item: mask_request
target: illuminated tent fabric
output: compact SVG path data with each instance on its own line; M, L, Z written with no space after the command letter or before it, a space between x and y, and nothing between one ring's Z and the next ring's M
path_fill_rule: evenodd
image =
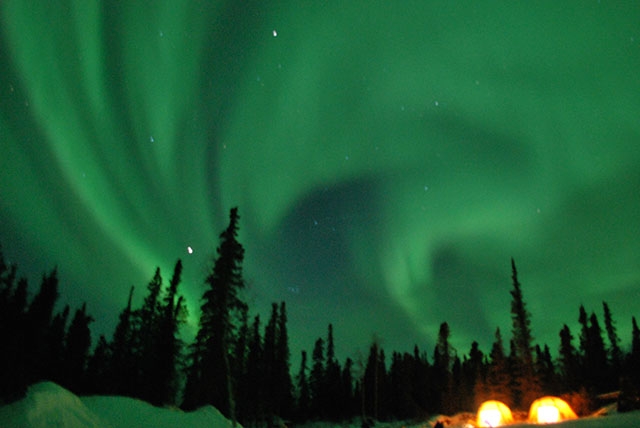
M490 400L482 403L477 412L477 427L498 427L513 422L513 417L510 408L502 402L495 400Z
M532 422L541 424L546 423L553 423L577 418L577 416L568 404L567 402L557 397L549 396L545 396L534 401L530 407L529 416L529 420Z

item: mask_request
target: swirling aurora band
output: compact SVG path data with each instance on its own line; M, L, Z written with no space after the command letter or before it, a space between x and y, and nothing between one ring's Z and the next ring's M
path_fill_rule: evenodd
M509 331L509 256L517 260L537 339L556 349L562 323L576 324L578 304L599 312L602 299L610 304L625 343L640 288L640 196L640 76L640 10L634 2L473 3L469 2L266 2L28 2L8 0L0 5L1 20L0 235L6 253L34 283L42 272L59 264L63 297L75 304L85 299L97 320L95 327L109 334L132 283L142 290L158 264L167 280L177 257L185 259L185 291L195 321L203 277L231 206L239 205L249 303L266 316L270 301L288 301L292 349L309 348L332 321L342 356L366 347L375 332L390 349L431 348L440 321L449 322L458 352L465 352L473 339L488 351L496 325Z

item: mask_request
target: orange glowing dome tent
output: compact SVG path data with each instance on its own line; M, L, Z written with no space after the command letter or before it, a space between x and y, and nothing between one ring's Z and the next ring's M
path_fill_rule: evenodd
M545 396L534 401L530 407L529 416L529 421L540 424L554 423L572 419L577 419L577 416L568 404L568 403L560 398L551 396Z
M477 427L496 427L508 424L513 422L513 417L511 411L507 405L500 401L494 400L489 400L482 403L477 412Z

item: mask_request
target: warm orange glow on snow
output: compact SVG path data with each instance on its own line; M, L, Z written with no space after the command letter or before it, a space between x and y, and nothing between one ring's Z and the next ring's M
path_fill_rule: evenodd
M494 400L484 401L480 407L477 414L477 427L498 427L512 422L513 418L510 409L502 402Z
M565 401L557 397L547 396L536 400L531 406L529 414L529 421L542 424L554 423L571 419L575 419L578 417L575 413Z

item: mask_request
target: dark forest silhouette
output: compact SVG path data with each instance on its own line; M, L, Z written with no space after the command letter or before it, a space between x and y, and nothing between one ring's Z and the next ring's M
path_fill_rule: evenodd
M526 409L533 400L544 394L562 395L580 414L595 408L599 394L620 390L619 410L639 409L640 361L640 330L633 316L630 352L624 352L609 305L603 301L604 331L595 312L579 307L578 316L580 331L576 337L565 323L560 330L557 358L553 359L548 345L535 344L531 328L531 315L527 310L515 263L512 258L511 339L506 343L499 327L488 355L473 341L467 354L461 354L451 346L449 324L442 322L432 356L415 346L413 352L387 354L375 339L366 358L347 359L341 364L335 356L333 326L329 323L326 337L316 339L311 355L302 350L300 367L291 373L286 302L274 303L268 321L263 327L259 314L250 319L248 306L242 297L244 248L238 241L239 215L233 208L228 226L221 234L217 254L205 283L197 336L188 347L180 338L180 326L186 321L186 304L179 292L183 264L178 259L169 283L165 285L159 267L148 284L142 306L133 309L133 287L110 340L100 335L92 351L91 321L85 305L71 313L69 306L54 312L59 297L57 268L43 275L38 292L29 300L27 279L18 278L16 265L7 263L0 251L0 404L20 399L32 383L49 379L78 394L115 394L139 398L156 405L179 405L188 410L209 404L218 408L224 415L247 426L274 425L279 421L340 420L360 418L364 421L423 418L433 414L474 411L483 400L497 399L516 409Z

